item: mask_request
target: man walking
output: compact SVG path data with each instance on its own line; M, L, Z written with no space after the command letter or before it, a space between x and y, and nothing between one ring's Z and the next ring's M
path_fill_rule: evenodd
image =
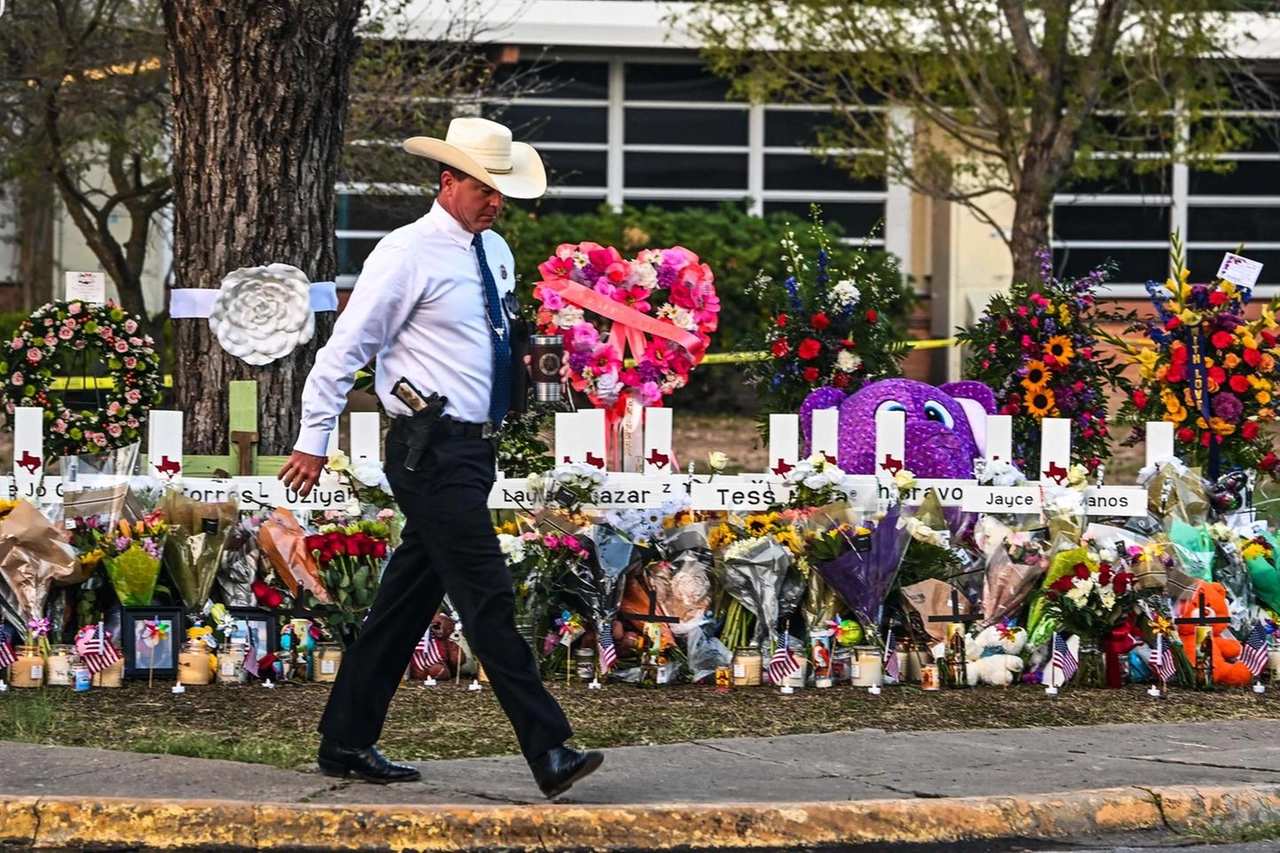
M507 243L491 230L506 197L537 198L546 190L546 177L540 157L530 145L513 142L508 128L481 118L456 118L443 140L418 136L403 143L407 152L441 162L440 191L428 215L385 236L367 259L354 292L305 383L300 437L278 477L305 495L321 476L329 437L343 408L356 371L377 357L376 392L392 420L385 453L385 473L406 520L401 545L392 556L363 630L345 657L320 724L319 766L324 773L386 783L420 779L417 769L389 762L376 748L389 705L415 647L447 593L457 611L543 794L553 798L596 769L604 759L600 752L581 752L563 745L572 733L564 713L542 684L532 651L514 626L514 590L492 526L487 501L495 477L496 431L511 405L509 326L514 310L515 264ZM446 400L442 416L425 437L410 417L412 411L391 389L403 377L424 395L438 394Z

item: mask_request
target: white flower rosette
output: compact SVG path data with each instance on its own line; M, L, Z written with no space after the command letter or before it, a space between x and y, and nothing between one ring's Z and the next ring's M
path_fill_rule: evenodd
M309 278L299 268L286 264L271 264L266 266L242 268L229 273L222 281L220 291L209 315L211 331L225 351L254 366L266 365L286 356L313 337L315 329L314 313L311 307Z

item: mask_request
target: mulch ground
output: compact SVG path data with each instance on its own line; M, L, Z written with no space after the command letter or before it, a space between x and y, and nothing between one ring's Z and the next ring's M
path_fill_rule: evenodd
M580 747L608 747L677 743L705 739L817 733L869 728L900 731L1089 725L1108 723L1177 722L1280 718L1280 687L1261 695L1241 690L1202 692L1174 689L1166 698L1153 699L1137 684L1117 691L1068 689L1050 698L1039 687L985 688L927 693L911 687L889 687L878 697L856 688L806 689L787 697L770 688L739 688L723 695L704 685L649 687L610 683L602 692L560 683L549 687L571 717ZM149 688L143 683L129 683L123 688L78 694L61 688L0 693L0 739L242 760L291 768L312 761L317 740L314 728L330 690L327 684L282 685L271 691L257 685L191 688L183 695L172 695L168 685ZM380 745L401 759L427 760L515 754L518 748L492 690L468 692L465 679L461 687L451 684L425 688L414 682L399 690Z

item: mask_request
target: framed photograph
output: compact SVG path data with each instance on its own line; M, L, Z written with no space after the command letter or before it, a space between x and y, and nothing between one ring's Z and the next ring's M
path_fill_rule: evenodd
M179 652L183 638L182 609L175 607L124 607L122 611L121 634L124 656L125 678L170 679L176 678Z
M228 613L234 621L234 628L230 640L241 640L256 650L259 657L276 651L278 646L278 633L277 618L275 614L265 609L244 607L230 607Z

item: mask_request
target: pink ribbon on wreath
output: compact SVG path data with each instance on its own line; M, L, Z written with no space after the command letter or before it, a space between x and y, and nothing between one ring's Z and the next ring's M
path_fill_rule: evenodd
M628 347L638 360L647 349L646 334L666 339L683 347L689 354L695 367L705 357L705 345L698 335L649 315L568 279L543 280L540 285L556 292L569 303L593 312L613 322L606 344L618 351L620 360L625 357Z

